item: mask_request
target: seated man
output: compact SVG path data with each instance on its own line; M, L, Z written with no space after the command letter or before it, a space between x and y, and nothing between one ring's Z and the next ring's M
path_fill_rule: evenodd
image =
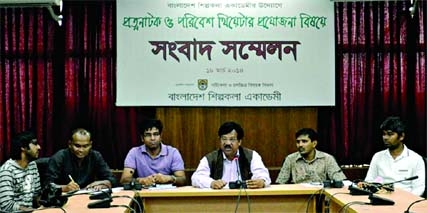
M33 133L29 132L22 132L15 137L12 141L11 159L7 160L0 168L0 212L12 212L29 211L39 206L38 202L41 191L38 169L34 160L38 158L40 147Z
M395 184L396 187L401 188L418 196L422 195L425 189L425 167L424 162L421 156L408 148L404 145L405 133L405 126L399 117L389 117L379 126L383 133L382 134L383 142L387 149L375 153L371 161L365 180L367 182L391 183L391 182L403 180L410 177L417 176L419 177L413 180L400 182Z
M213 151L202 158L196 170L191 177L192 185L196 187L203 188L221 189L227 186L230 182L239 181L246 184L247 188L262 188L270 185L271 181L268 170L265 166L260 155L255 151L241 146L242 140L244 133L242 127L238 124L234 122L226 122L221 125L218 131L220 149Z
M144 145L132 148L127 155L124 162L124 168L120 182L123 184L130 183L136 176L136 181L142 185L147 186L152 186L156 184L173 184L177 186L182 186L186 184L186 178L184 168L184 162L180 153L177 149L169 145L165 145L162 140L161 133L162 135L163 126L160 120L154 119L148 119L143 121L140 133L140 138Z
M91 133L85 129L79 128L73 131L70 139L68 142L68 148L60 150L51 157L46 175L46 183L54 183L61 186L63 192L67 192L77 190L81 188L99 190L103 188L110 188L116 184L116 181L109 167L102 156L101 153L92 149Z
M303 128L296 132L295 136L296 138L296 146L298 151L288 155L285 160L275 182L280 184L291 183L299 183L322 182L328 180L341 181L347 178L346 177L332 155L323 152L316 149L317 141L318 137L317 132L310 128Z

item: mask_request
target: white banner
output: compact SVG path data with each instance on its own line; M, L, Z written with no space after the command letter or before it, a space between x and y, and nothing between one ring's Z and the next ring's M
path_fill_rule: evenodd
M233 0L187 1L155 0L118 0L117 5L117 96L116 105L121 106L322 106L335 104L335 79L334 2L329 0L281 0L273 1Z

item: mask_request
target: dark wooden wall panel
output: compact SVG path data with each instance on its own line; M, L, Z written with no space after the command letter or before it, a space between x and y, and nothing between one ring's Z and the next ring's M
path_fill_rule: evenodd
M201 158L209 152L219 147L219 142L217 134L218 128L223 122L232 120L241 124L245 133L243 140L242 145L255 150L262 156L264 162L268 168L277 170L285 156L292 152L296 151L294 134L299 129L305 127L309 127L317 129L317 108L313 107L301 107L273 108L253 107L249 108L239 107L219 108L205 107L201 108L183 107L161 107L156 109L156 116L164 123L163 139L166 143L178 148L183 156L186 168L191 170L196 168Z

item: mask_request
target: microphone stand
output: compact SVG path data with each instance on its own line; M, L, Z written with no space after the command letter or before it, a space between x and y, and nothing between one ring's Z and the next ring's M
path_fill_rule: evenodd
M344 185L342 180L336 180L335 181L334 176L338 173L343 171L340 169L336 171L332 173L332 174L329 178L330 180L323 181L323 186L326 188L330 188L328 187L335 188L342 188L343 186Z

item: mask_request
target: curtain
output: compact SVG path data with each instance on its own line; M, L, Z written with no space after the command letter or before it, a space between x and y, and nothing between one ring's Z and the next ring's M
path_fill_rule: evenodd
M53 29L55 25L43 22L49 16L41 9L9 9L1 8L0 11L0 158L3 163L9 156L11 135L26 130L32 130L37 136L44 151L48 152L52 151L52 147L46 145L52 141L53 123L52 113L54 109L53 100L53 87L54 48L52 41L55 36Z
M155 117L155 109L150 107L115 107L116 90L115 1L64 1L64 26L59 26L52 19L46 9L39 8L13 9L0 8L0 158L3 162L7 157L10 146L10 139L15 132L31 129L38 135L42 148L41 156L48 156L60 148L66 147L72 129L79 127L86 127L92 132L94 148L101 151L112 168L122 168L124 158L130 147L138 144L138 122L147 117ZM410 1L379 2L335 3L336 39L336 105L332 107L319 107L319 122L320 148L335 155L339 163L368 163L374 153L383 148L378 124L388 115L398 115L408 122L407 146L423 155L426 155L426 58L426 1L419 1L413 18L409 13Z
M134 107L115 107L116 93L116 85L115 18L115 1L77 1L64 5L64 14L66 18L63 35L65 39L63 44L64 52L64 96L63 113L59 119L63 119L67 122L61 122L59 139L64 142L69 139L71 130L78 127L83 127L92 132L92 138L97 140L92 142L94 148L102 153L106 160L112 168L122 168L124 159L130 147L138 145L139 141L138 122L147 117L153 117L155 113L154 108ZM59 146L64 147L64 143Z
M388 116L399 116L406 122L407 128L405 143L408 147L422 155L426 155L426 81L425 77L426 69L426 36L425 32L426 22L426 2L419 1L413 18L409 12L411 5L409 1L390 2L335 3L336 41L336 107L322 107L319 113L319 131L322 136L322 140L328 143L325 148L336 156L339 162L346 164L354 163L359 164L369 163L374 153L384 148L381 137L382 133L379 128L382 121Z
M5 161L8 157L11 138L15 133L29 129L35 131L42 147L40 156L51 156L57 149L66 148L72 129L79 127L87 128L92 133L93 147L102 152L106 160L112 168L122 168L124 159L130 147L140 144L138 124L142 119L155 116L155 109L148 107L115 107L115 81L116 77L115 52L115 1L65 1L63 14L64 18L64 26L59 26L50 16L47 10L42 8L8 9L0 8L0 136L0 160Z

